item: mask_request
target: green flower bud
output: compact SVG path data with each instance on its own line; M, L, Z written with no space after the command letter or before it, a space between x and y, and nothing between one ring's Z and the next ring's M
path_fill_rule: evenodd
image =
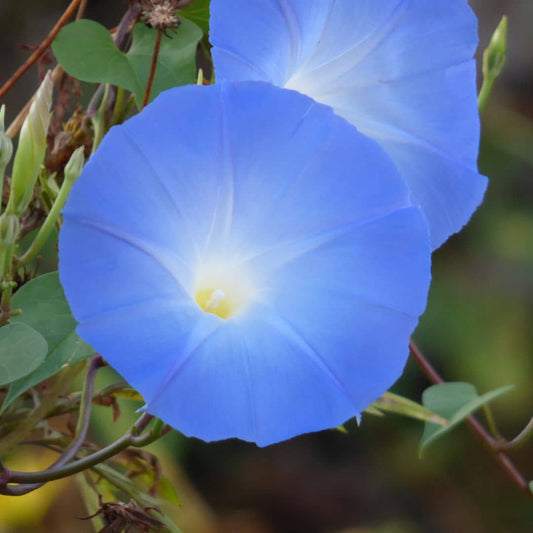
M5 169L11 158L12 154L12 143L9 137L5 133L4 124L5 106L0 107L0 186L2 182L5 170ZM1 187L0 188L0 194L1 192Z
M20 225L17 215L4 213L4 214L0 216L0 281L3 281L6 276L10 271L12 267L13 258L16 242L18 238L20 230Z
M47 135L50 119L50 111L52 100L53 84L50 72L49 71L36 94L28 115L22 126L17 150L14 161L10 196L6 212L15 214L19 216L27 209L33 195L33 191L45 154L47 146Z
M85 163L85 159L84 154L85 148L83 147L79 147L74 151L65 167L64 172L64 179L73 182L78 179L82 171L83 167Z
M495 79L500 73L506 61L507 47L507 17L504 15L501 21L495 31L488 46L483 55L483 72L485 77L491 79Z
M0 246L5 246L10 245L15 243L18 237L20 227L18 218L14 215L10 214L3 214L0 218Z

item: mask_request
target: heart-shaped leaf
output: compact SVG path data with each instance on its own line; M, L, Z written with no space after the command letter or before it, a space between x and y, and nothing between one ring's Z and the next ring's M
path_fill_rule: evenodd
M48 351L47 341L40 333L28 325L15 323L6 325L0 328L0 386L8 384L25 376L30 373L40 365L44 360Z
M449 421L449 425L445 426L435 424L430 422L426 422L420 445L421 455L429 445L463 421L471 414L484 405L510 391L514 385L501 387L480 396L472 384L460 382L451 382L432 386L425 390L422 398L424 406Z
M103 26L91 20L80 20L67 25L60 31L53 44L53 51L59 63L68 74L82 81L115 85L134 93L139 107L143 99L151 67L157 31L141 23L134 27L132 47L127 54L117 48L108 30ZM152 100L163 90L195 82L196 75L195 68L196 48L203 34L201 29L189 20L183 19L175 33L169 31L169 37L162 37L154 79L150 95Z
M12 307L21 309L22 313L11 320L16 325L23 325L31 327L43 337L48 346L46 357L34 371L12 383L7 397L1 409L5 409L14 400L29 388L54 375L65 365L72 365L94 354L94 349L76 334L75 330L77 323L72 315L59 280L57 271L39 277L24 285L14 296L12 300Z

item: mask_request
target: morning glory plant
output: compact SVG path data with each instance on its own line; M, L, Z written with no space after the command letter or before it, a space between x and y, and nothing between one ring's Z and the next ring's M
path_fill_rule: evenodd
M212 441L231 439L223 448L254 451L261 457L300 444L293 442L265 451L262 447L323 429L325 434L303 437L300 443L347 438L360 443L385 414L397 414L424 422L420 454L465 420L517 487L530 498L533 491L510 457L533 433L533 420L512 440L503 438L488 404L511 389L505 385L480 395L472 383L446 382L410 338L427 303L432 252L466 223L483 198L487 181L476 168L479 131L473 54L477 44L477 22L466 0L211 0L129 0L124 16L113 30L83 16L91 1L72 0L57 23L24 64L0 88L0 103L32 65L47 66L43 54L50 49L58 63L42 76L30 101L19 110L0 105L0 527L10 529L11 497L54 488L47 483L74 475L95 531L179 531L165 502L177 503L170 460L146 447L175 429L174 438L159 443L175 454L176 441L214 452ZM483 110L505 61L507 28L504 17L485 52L479 106ZM401 376L409 355L431 384L417 402L390 390ZM48 463L16 469L16 454L34 460L36 446L58 454ZM119 437L95 406L127 428ZM485 409L486 425L472 415L479 407Z
M476 18L465 0L326 0L314 3L311 10L308 0L212 0L210 37L217 80L261 80L298 91L330 106L365 134L377 140L392 158L409 186L414 203L421 206L429 225L433 249L437 248L452 234L460 230L481 202L487 185L487 180L477 172L479 130L474 53L478 43Z

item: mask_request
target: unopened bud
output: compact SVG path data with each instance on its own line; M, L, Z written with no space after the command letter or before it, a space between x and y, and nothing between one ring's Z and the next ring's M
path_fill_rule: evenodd
M85 149L83 146L77 148L72 154L68 162L65 167L64 172L64 179L73 182L78 179L81 174L83 167L85 163L85 159L84 154Z
M0 246L5 246L14 244L17 240L20 228L19 222L18 218L14 215L10 214L3 214L0 218Z
M47 135L50 119L50 111L52 100L53 84L50 72L49 71L36 94L28 115L23 124L14 161L10 196L6 212L15 214L19 216L25 211L29 204L33 195L33 191L45 154L47 146Z
M0 282L4 281L7 275L11 270L16 243L19 236L20 226L17 216L5 213L0 216Z
M489 45L485 51L483 57L483 72L485 77L488 78L495 79L500 73L506 61L507 49L507 17L503 16L491 39Z
M11 158L12 154L12 143L10 138L5 134L4 123L5 110L5 106L0 107L0 183L2 183L2 179L5 171L5 169ZM1 196L1 189L0 194Z

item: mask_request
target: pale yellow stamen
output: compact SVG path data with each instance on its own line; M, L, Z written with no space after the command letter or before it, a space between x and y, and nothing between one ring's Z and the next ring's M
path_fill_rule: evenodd
M195 299L199 306L206 312L214 314L221 318L226 319L233 315L236 311L235 307L232 303L226 296L225 292L221 289L214 289L211 287L209 288L201 289L196 292Z
M247 274L242 268L235 268L232 263L219 260L211 260L205 267L199 268L193 293L195 301L204 312L213 314L223 319L228 319L235 316L249 304L253 298L255 292Z

